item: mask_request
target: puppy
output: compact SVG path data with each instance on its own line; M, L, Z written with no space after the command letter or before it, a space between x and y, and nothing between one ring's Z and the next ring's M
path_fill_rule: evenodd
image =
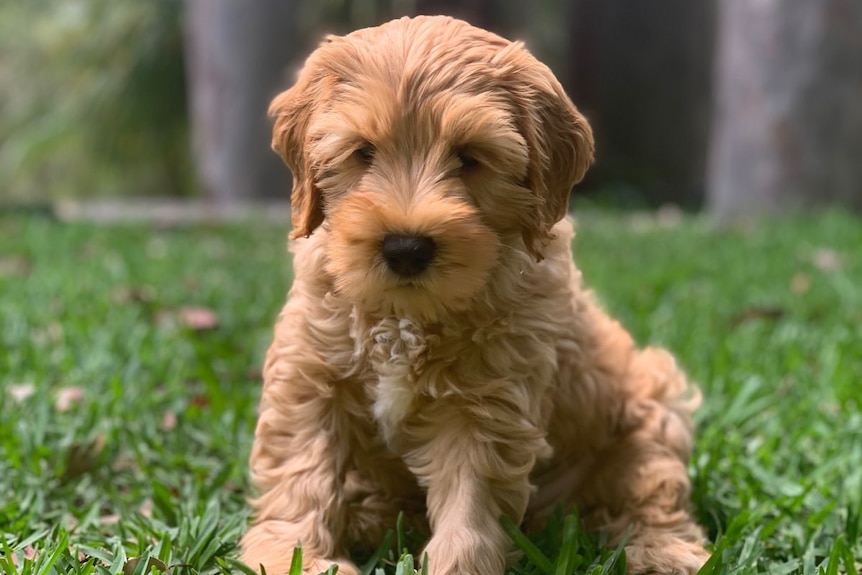
M376 547L401 510L413 524L425 525L432 533L426 547L430 574L502 574L512 547L499 521L502 515L527 528L540 524L557 506L576 507L587 527L607 532L611 546L625 540L630 573L693 573L706 561L702 532L689 514L686 464L692 445L691 416L699 397L666 351L636 348L627 332L600 309L571 260L572 225L565 219L570 189L582 178L593 158L592 131L549 70L518 44L449 17L416 17L327 39L308 59L294 87L275 98L269 111L275 120L273 146L293 171L292 213L295 278L265 362L263 391L250 466L258 497L253 502L256 519L242 541L243 561L272 575L287 571L295 545L303 545L303 573L316 574L337 563L341 575L357 575L350 551Z

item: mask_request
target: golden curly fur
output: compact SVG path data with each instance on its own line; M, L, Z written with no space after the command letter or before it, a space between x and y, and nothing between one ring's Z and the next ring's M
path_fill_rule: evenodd
M521 46L449 17L416 17L327 39L308 59L294 87L273 100L274 145L296 176L292 198L295 279L266 359L263 392L251 462L256 516L242 542L244 562L276 575L287 570L294 546L302 542L305 573L316 574L337 562L340 575L357 575L348 553L378 543L401 511L433 533L426 546L431 574L502 574L512 549L498 519L503 515L528 527L538 525L557 506L577 506L587 527L608 531L611 546L626 538L629 572L694 573L706 560L701 531L689 514L686 463L693 442L690 416L699 399L667 351L636 348L627 332L599 308L572 262L572 227L565 218L570 190L583 176L593 157L592 132L550 71Z

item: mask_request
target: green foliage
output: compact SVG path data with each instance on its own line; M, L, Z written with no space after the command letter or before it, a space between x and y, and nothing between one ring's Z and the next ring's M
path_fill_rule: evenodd
M4 55L0 70L5 102L0 111L0 182L0 198L28 201L103 194L185 194L191 190L181 30L181 0L156 0L144 2L105 0L0 0L0 48Z
M195 192L189 137L182 27L183 0L0 0L0 83L3 87L0 119L0 203L38 203L61 199L111 195L184 196ZM345 32L415 11L415 0L299 0L295 3L297 26L285 26L303 52L291 59L297 61L318 42L323 32ZM517 25L542 30L535 33L540 54L543 42L560 35L558 0L545 0L536 11L537 25L519 20Z
M247 518L247 457L253 430L261 360L289 282L282 229L260 225L153 229L142 226L106 227L55 223L44 219L4 217L0 219L0 467L0 572L11 573L213 573L243 572L235 548ZM629 326L640 341L668 345L703 389L705 400L698 417L698 439L690 468L698 514L717 550L703 573L854 574L862 567L862 432L859 385L862 368L862 266L862 221L840 213L720 229L703 220L610 215L590 210L579 215L577 262L610 310ZM603 549L601 537L583 533L575 518L557 514L542 533L524 535L512 524L503 524L523 554L511 574L621 573L625 562L619 549ZM422 572L421 538L399 522L371 556L356 558L365 575ZM218 322L202 322L184 311L189 306L210 310Z

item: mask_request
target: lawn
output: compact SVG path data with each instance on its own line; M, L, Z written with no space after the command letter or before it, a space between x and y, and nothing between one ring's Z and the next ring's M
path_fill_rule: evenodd
M284 252L285 228L257 224L165 228L57 223L41 216L0 216L0 534L0 573L145 573L169 568L172 573L237 572L236 544L246 522L247 460L259 391L259 368L274 319L290 283L289 261ZM697 421L699 438L690 468L698 514L718 551L704 573L854 573L862 569L862 221L839 212L721 228L702 219L623 215L587 210L580 213L575 259L608 308L628 325L639 340L669 346L706 394ZM528 552L513 572L521 574L618 572L623 562L561 516L531 543L520 543ZM393 573L403 546L419 552L412 535L393 525L394 535L368 565Z

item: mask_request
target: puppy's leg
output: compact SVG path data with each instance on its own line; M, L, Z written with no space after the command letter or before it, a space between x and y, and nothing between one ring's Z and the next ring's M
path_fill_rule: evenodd
M351 575L357 572L345 557L346 553L341 540L344 524L341 508L340 447L334 444L338 435L335 429L335 418L326 402L315 398L303 402L301 415L296 413L297 405L272 407L261 412L252 456L253 480L262 494L252 503L256 510L255 523L242 540L243 561L256 569L262 563L270 574L277 575L287 572L295 546L302 544L304 558L303 572L313 575L325 570L333 563L339 563L339 573ZM309 420L306 425L295 428L299 417Z
M302 325L303 319L287 310L281 325L276 331L276 339L269 351L264 372L265 382L250 464L253 482L260 496L251 502L255 510L255 521L242 540L242 560L255 569L262 564L270 575L287 573L295 546L301 544L303 549L303 572L312 575L324 571L333 563L338 563L340 575L354 575L359 572L347 559L343 536L345 525L343 494L346 463L350 447L344 438L350 436L345 430L349 425L344 406L346 399L338 394L333 383L333 369L315 355L314 348L293 330L293 326Z
M424 551L428 554L429 570L433 575L497 575L503 573L511 543L500 525L500 515L506 515L518 524L522 519L531 490L528 477L537 457L547 455L548 447L541 432L535 428L515 405L480 403L473 406L437 403L422 409L421 424L409 432L419 439L418 446L407 455L406 461L423 486L427 488L427 504L432 536Z
M662 350L648 348L634 353L626 377L615 437L597 455L595 465L588 474L580 496L585 497L592 512L585 517L587 522L608 532L614 545L628 537L626 552L629 573L695 573L709 557L703 546L703 532L689 513L690 486L686 466L692 439L690 412L699 400L696 396L688 399L684 398L687 382L670 355Z
M601 493L599 508L595 508L585 517L586 523L609 532L611 546L627 539L626 551L629 574L647 573L664 574L678 573L695 574L709 557L703 546L703 532L688 512L689 485L685 466L677 456L651 442L634 438L617 443L611 453L602 454L606 458L592 476L591 496Z

